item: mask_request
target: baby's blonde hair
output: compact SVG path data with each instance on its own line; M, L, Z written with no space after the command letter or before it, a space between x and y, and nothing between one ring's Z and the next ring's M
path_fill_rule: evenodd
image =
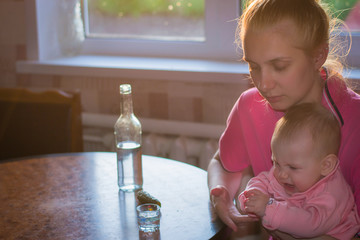
M255 0L246 2L248 5L238 22L236 34L236 42L239 47L243 45L246 32L250 29L257 29L257 30L271 26L283 20L292 19L300 32L298 35L299 39L302 44L302 49L308 53L325 44L330 44L328 59L324 65L328 69L329 77L335 75L342 79L342 73L344 64L344 60L350 49L351 48L344 49L344 39L337 38L338 34L330 34L339 28L339 20L331 17L329 7L320 0ZM348 40L351 42L351 35ZM342 44L338 44L341 40Z
M314 148L319 156L321 158L331 154L337 155L340 145L341 135L340 126L335 116L321 105L316 103L305 103L293 106L292 106L280 120L276 124L271 143L272 148L277 144L283 144L292 140L296 141L296 136L300 133L308 131L311 135Z

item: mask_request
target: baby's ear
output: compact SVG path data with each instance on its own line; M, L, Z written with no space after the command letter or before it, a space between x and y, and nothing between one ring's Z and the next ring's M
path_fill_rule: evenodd
M326 176L332 172L335 168L337 164L338 158L335 154L330 154L326 156L321 160L321 175Z

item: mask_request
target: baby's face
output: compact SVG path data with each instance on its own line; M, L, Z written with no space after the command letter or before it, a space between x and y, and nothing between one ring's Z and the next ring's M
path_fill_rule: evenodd
M311 188L311 187L323 177L321 174L321 161L315 153L314 145L310 133L305 132L300 132L300 134L291 140L273 147L274 176L277 180L284 188L286 193L290 195L300 192L304 192Z

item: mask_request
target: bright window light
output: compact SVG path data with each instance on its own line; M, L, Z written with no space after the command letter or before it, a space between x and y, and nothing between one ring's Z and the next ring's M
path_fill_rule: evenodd
M158 40L171 41L194 41L203 42L206 40L205 35L205 0L112 0L84 0L84 9L86 33L86 37L93 38L117 38Z

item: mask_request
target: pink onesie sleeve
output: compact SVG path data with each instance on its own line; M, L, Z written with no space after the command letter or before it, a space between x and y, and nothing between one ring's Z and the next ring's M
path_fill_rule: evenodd
M245 190L240 194L238 198L240 205L240 207L241 211L245 212L245 202L246 198L245 196L245 192L250 190L251 189L256 189L266 194L268 194L267 186L269 185L269 181L270 181L268 177L269 176L269 172L262 172L257 176L250 179L247 185ZM248 215L251 216L256 217L255 215L251 214Z
M274 201L266 207L265 215L262 220L262 223L265 228L272 230L278 230L289 233L295 237L307 237L309 238L318 236L330 231L334 227L338 224L331 221L327 222L326 219L331 217L326 214L333 212L332 210L336 208L336 202L330 194L323 194L311 202L307 202L306 206L297 206L290 204L286 201Z

